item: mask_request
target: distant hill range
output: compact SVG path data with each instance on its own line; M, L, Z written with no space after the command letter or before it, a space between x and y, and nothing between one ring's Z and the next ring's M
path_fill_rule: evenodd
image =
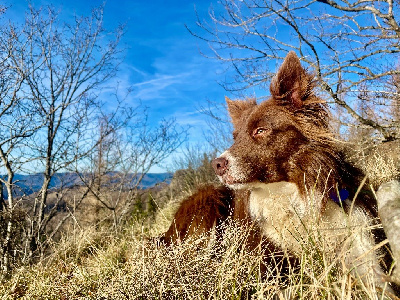
M29 195L40 190L43 182L44 176L43 174L24 175L20 174L16 174L14 178L16 185L18 188L15 190L17 194L24 195L22 194ZM57 189L61 187L69 188L75 186L79 186L84 185L77 173L57 173L52 179L50 183L50 189ZM149 173L144 176L138 188L145 189L153 187L157 184L164 182L169 183L173 177L173 173ZM117 171L109 174L113 179L113 182L117 182L119 177L113 175L118 175ZM131 177L130 181L134 183L140 175L127 175Z

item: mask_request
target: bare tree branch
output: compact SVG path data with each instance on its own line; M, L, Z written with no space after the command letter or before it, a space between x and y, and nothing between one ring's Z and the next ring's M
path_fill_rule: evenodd
M273 74L270 70L276 61L282 59L288 51L295 50L301 55L304 63L308 64L321 84L321 92L332 102L341 107L359 124L373 128L386 140L398 138L399 134L393 125L400 120L388 121L387 115L391 112L392 101L387 101L376 104L378 113L376 119L364 118L358 111L357 91L362 84L368 86L370 99L374 99L373 95L378 95L377 91L384 90L394 99L396 90L388 88L387 84L393 76L397 76L400 72L398 65L400 29L398 22L399 7L392 0L372 1L297 0L281 1L246 0L242 1L230 0L222 0L218 9L209 11L211 24L201 21L199 15L197 23L198 30L188 28L191 34L210 44L210 53L205 53L206 56L213 57L231 66L231 74L235 74L233 82L224 82L223 86L228 90L238 92L252 86L258 85L267 88L266 84Z

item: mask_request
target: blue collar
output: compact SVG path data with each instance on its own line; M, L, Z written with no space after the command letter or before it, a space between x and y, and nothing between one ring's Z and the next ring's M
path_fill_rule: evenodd
M330 197L334 202L339 203L343 202L344 201L349 198L350 193L345 189L341 189L338 193L337 190L333 189L332 189L329 194Z

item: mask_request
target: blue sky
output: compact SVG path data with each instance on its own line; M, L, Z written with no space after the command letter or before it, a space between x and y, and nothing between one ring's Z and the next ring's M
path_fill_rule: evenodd
M122 24L126 24L126 33L120 46L126 47L125 58L117 78L108 84L113 85L118 81L121 88L133 87L133 92L128 100L133 107L140 103L148 108L150 122L155 124L164 118L175 118L178 124L184 126L191 126L189 140L193 145L204 143L203 131L207 129L206 116L198 111L202 105L207 105L207 100L219 103L224 103L224 96L237 98L223 89L218 83L231 75L225 72L227 67L219 61L202 56L200 52L210 53L207 43L191 35L185 27L185 24L196 31L196 10L201 20L212 23L208 14L210 7L221 8L216 0L175 0L169 1L153 0L147 1L109 0L105 2L104 17L104 28L111 30ZM104 0L64 0L60 1L52 0L3 0L2 3L9 7L6 16L14 21L22 20L30 2L36 7L52 5L61 12L62 18L70 18L76 15L90 15L91 9L102 4ZM246 91L248 95L264 96L269 93L256 86L251 90ZM282 37L290 39L289 33L278 23ZM280 62L269 62L268 70L276 70ZM161 168L153 168L153 172L166 170Z
M155 123L164 118L174 117L181 126L191 125L189 141L193 143L203 142L202 130L206 127L205 116L198 111L201 105L206 103L207 99L218 102L224 102L224 96L231 96L217 83L224 78L224 67L220 62L201 56L200 49L207 50L209 45L190 34L184 25L196 29L196 10L202 19L209 20L208 15L209 7L213 4L211 0L171 1L154 0L150 1L116 1L108 0L105 5L104 16L104 24L106 29L112 29L121 24L126 24L126 33L121 44L127 47L126 56L117 79L122 87L133 87L133 93L129 100L134 106L140 101L149 108L149 115L150 121ZM74 0L58 1L34 0L29 2L38 7L51 4L62 12L60 16L89 15L92 8L99 6L102 1L81 1ZM16 21L23 19L23 13L28 7L28 1L22 0L5 1L8 8L7 17L12 17ZM162 171L158 167L151 171Z

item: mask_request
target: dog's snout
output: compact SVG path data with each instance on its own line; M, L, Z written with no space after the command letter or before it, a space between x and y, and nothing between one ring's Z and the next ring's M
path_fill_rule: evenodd
M212 165L216 174L220 176L222 176L226 172L228 164L228 160L227 159L223 157L218 157L220 158L217 158L212 161Z

